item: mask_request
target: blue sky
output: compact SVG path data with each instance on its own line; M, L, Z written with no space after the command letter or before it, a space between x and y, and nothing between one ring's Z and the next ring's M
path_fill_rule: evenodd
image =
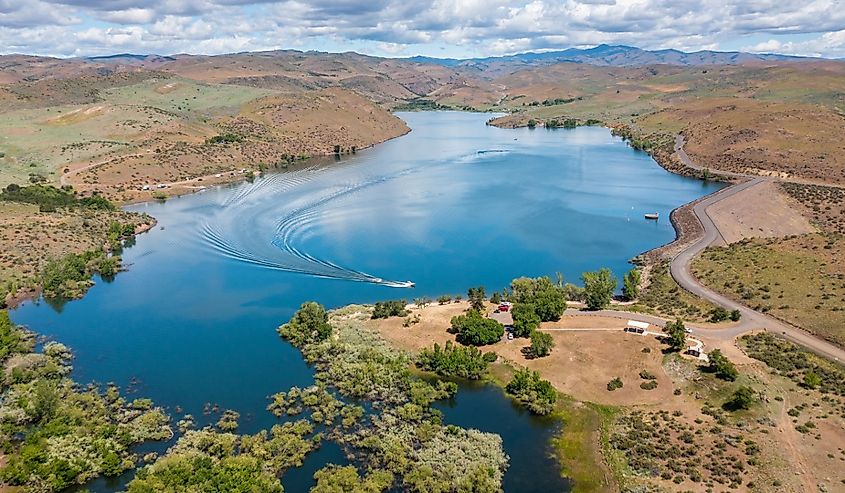
M674 48L689 51L704 49L786 53L812 56L845 57L845 0L680 0L668 1L646 0L309 0L0 0L0 53L21 53L60 56L91 56L126 52L167 54L180 53L209 54L276 49L351 51L384 56L422 55L463 58L507 54L516 52L593 46L602 43L631 45L649 49Z

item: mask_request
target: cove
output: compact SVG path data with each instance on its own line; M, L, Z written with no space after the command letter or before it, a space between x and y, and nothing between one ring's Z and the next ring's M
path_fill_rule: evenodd
M75 354L73 377L80 382L114 382L132 396L150 397L177 417L176 406L198 418L200 426L218 418L202 414L206 403L241 412L241 433L253 433L277 422L265 409L269 394L313 383L313 373L297 351L279 338L274 329L289 318L303 301L314 300L331 307L389 299L464 293L469 286L483 285L492 290L507 286L513 277L561 274L576 283L581 272L607 266L619 277L630 267L627 259L675 238L667 217L673 208L717 189L721 186L673 175L660 168L647 154L633 150L604 128L504 130L484 125L489 114L449 112L399 113L412 129L411 134L336 161L307 163L297 169L273 173L249 183L211 189L195 195L129 207L155 216L160 224L123 253L128 270L109 283L99 279L84 299L63 304L28 303L11 313L14 321L71 346ZM464 387L454 401L442 407L447 422L501 433L512 464L505 477L506 491L536 491L529 485L538 478L561 481L554 460L533 464L523 459L548 455L545 448L554 426L519 412L498 390ZM283 482L288 491L307 491L312 472L302 471ZM392 288L409 279L417 284L413 289ZM644 221L647 212L660 212L660 221ZM335 460L338 451L327 448L326 460ZM316 471L319 460L308 459Z

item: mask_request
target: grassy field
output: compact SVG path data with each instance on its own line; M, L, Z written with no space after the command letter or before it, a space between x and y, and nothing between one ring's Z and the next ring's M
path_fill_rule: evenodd
M694 275L708 286L755 309L769 313L840 345L845 345L845 253L845 240L820 234L812 234L779 240L762 240L744 241L725 247L708 248L692 265Z

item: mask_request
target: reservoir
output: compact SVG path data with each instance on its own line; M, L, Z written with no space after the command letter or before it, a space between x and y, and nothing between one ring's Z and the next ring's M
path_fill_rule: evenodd
M73 377L79 382L117 383L129 397L150 397L177 419L187 412L197 417L200 425L215 422L219 416L202 414L208 404L241 412L241 434L271 427L277 419L265 410L270 394L313 383L313 374L298 351L279 338L275 330L306 300L316 300L329 308L381 300L466 293L468 287L482 285L490 292L506 287L514 277L563 274L566 281L580 284L580 272L608 267L621 279L634 255L673 240L674 231L668 219L672 209L718 189L722 185L676 176L659 167L647 154L632 149L604 128L506 130L484 125L490 114L454 112L398 113L413 130L408 135L336 160L309 162L269 173L251 182L210 189L194 195L129 207L155 216L159 225L122 253L127 270L109 282L100 279L83 299L64 303L28 302L11 314L14 321L69 346L75 353ZM465 386L453 401L439 406L448 422L501 434L512 464L505 476L505 491L548 491L567 488L556 462L549 459L548 441L558 426L517 409L497 388ZM307 491L313 472L325 462L343 459L339 450L329 444L306 460L306 470L292 471L282 480L287 491ZM95 489L107 491L121 486L102 482ZM659 221L644 220L644 213L659 213ZM472 421L478 409L494 413Z

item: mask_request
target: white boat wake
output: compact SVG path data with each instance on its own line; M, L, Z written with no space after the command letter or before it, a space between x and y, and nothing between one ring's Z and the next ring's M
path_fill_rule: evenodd
M400 169L387 174L365 177L366 160L344 166L338 173L358 181L322 186L315 182L317 177L325 177L328 170L315 166L293 171L270 174L249 185L245 185L227 197L219 206L219 211L201 226L200 237L204 244L215 252L228 258L265 268L304 274L317 277L370 283L397 288L413 288L415 283L405 280L389 280L312 255L298 247L297 243L309 236L322 220L345 214L346 210L340 207L328 208L331 204L342 201L365 189L381 185L394 180L441 166L471 163L506 151L480 151L462 156L449 163L431 163L427 165ZM271 236L262 240L255 233L271 230Z

